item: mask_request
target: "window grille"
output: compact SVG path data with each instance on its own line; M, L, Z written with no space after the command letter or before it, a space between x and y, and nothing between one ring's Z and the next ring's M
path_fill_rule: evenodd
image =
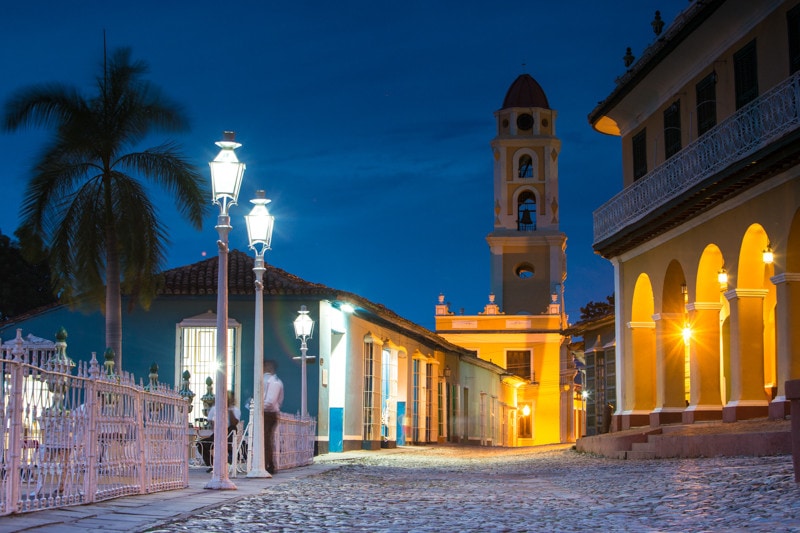
M376 388L376 364L374 350L374 344L371 342L364 342L364 376L363 399L363 427L362 438L366 441L370 441L377 440L377 436L376 431L379 413L380 405L376 400L375 395L380 392Z
M185 370L189 370L191 376L189 387L195 394L191 416L195 418L205 418L207 414L203 412L202 396L207 393L206 380L209 376L214 382L212 389L212 394L216 393L216 356L217 328L213 327L180 327L181 345L181 362L179 375ZM227 390L234 390L234 380L235 328L228 328L227 381Z
M712 72L696 85L696 95L697 133L698 137L716 126L716 73Z
M425 422L426 442L434 442L432 422L433 418L434 400L433 396L434 392L433 383L433 364L427 362L426 367L426 399Z
M508 350L506 357L506 370L513 374L528 380L532 380L531 351L529 350Z

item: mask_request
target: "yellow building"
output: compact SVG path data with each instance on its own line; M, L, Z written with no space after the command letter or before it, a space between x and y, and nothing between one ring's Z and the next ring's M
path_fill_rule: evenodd
M574 365L569 357L563 332L566 324L563 301L566 272L566 235L559 230L558 161L560 142L555 133L556 112L550 107L544 91L530 75L522 74L513 82L507 93L501 109L495 112L497 134L491 143L494 159L494 228L487 238L491 254L491 293L483 311L473 315L453 315L442 294L436 309L436 332L450 342L477 352L479 358L500 366L509 372L504 380L515 392L515 399L507 414L507 425L514 437L510 442L516 446L574 441Z
M622 137L623 190L594 212L594 250L612 262L615 270L617 401L613 428L718 419L731 421L768 415L781 418L789 412L784 393L785 380L800 378L800 91L800 1L713 0L690 3L662 33L655 20L656 39L635 62L628 58L628 70L617 81L616 89L589 114L589 122L600 132Z

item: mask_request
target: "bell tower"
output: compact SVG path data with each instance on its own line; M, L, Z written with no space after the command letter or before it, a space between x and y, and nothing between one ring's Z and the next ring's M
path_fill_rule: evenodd
M494 113L496 120L496 135L491 144L494 160L494 229L487 237L491 255L491 289L499 306L505 314L563 314L564 282L566 278L566 235L559 230L558 159L561 143L555 135L556 111L551 109L546 96L540 85L528 74L522 74L510 85L501 109Z

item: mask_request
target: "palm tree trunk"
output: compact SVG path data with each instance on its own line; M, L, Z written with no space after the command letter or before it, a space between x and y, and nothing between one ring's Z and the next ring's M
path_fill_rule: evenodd
M113 224L113 217L107 227L106 232L106 312L105 320L106 326L105 334L107 347L111 348L114 352L115 371L118 375L122 370L122 323L121 300L120 259L116 231Z

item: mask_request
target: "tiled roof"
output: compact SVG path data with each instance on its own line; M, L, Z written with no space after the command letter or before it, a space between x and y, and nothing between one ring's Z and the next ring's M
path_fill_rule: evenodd
M406 335L459 353L463 356L480 361L474 352L453 344L431 331L398 315L383 305L375 303L356 294L331 288L321 284L309 282L274 266L267 264L264 276L264 295L313 295L334 301L346 301L352 304L362 313L367 313L373 323L403 330ZM213 257L199 262L163 272L164 283L158 294L162 295L216 295L217 289L218 257ZM229 295L255 295L255 276L252 269L255 261L252 255L233 249L228 255L229 265Z
M333 301L346 301L352 304L373 323L395 329L426 344L454 352L473 361L477 364L488 365L501 372L502 368L479 359L475 352L451 343L437 334L398 315L381 304L377 304L356 294L331 288L321 284L310 282L266 263L264 277L264 295L309 295ZM216 295L218 279L218 257L213 257L202 261L162 272L163 282L158 294L162 296L183 296ZM253 271L255 260L252 255L233 249L228 256L229 275L228 279L229 295L255 295L255 275ZM2 322L0 326L5 326L44 312L64 306L64 304L57 303Z
M210 295L217 294L218 278L218 257L213 257L202 261L163 272L164 283L158 292L162 295ZM306 281L279 268L266 263L264 277L264 293L278 295L335 295L337 291L324 285ZM230 295L255 295L255 275L253 271L255 260L253 255L236 250L231 250L228 255L228 286Z

